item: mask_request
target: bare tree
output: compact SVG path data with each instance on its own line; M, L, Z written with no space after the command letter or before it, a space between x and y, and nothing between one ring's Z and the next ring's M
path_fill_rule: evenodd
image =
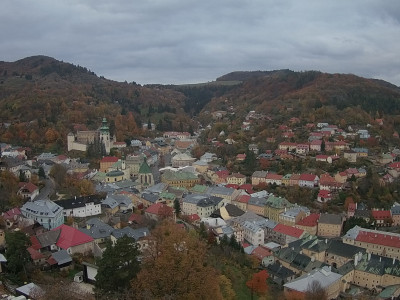
M328 296L326 290L322 287L321 283L315 280L308 284L307 290L305 294L305 299L308 300L328 300Z

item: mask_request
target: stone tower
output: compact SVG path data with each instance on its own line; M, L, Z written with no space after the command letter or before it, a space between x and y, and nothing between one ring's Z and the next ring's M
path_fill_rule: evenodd
M106 154L109 154L110 152L111 146L111 142L109 128L106 118L104 116L102 123L102 125L99 130L100 134L100 139L101 143L103 143L105 147Z

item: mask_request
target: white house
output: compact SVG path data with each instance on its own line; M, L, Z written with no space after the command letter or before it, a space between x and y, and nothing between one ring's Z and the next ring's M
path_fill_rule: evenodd
M254 222L246 221L242 224L242 227L244 231L244 238L250 243L255 246L258 246L264 244L264 230Z
M77 217L86 217L93 216L101 214L101 198L97 195L93 195L87 196L76 197L68 199L62 200L57 201L57 204L64 208L64 216L66 217L70 216Z

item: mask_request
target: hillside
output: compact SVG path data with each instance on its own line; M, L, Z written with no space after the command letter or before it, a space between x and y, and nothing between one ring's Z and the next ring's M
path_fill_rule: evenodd
M179 129L181 123L186 124L184 129L188 130L189 119L183 111L185 95L174 91L143 87L134 83L124 83L112 81L96 75L86 68L58 61L52 58L43 56L34 56L10 63L0 61L0 122L12 126L0 130L1 141L25 145L41 149L45 147L49 150L62 150L65 145L65 138L67 133L77 127L93 129L98 127L104 115L111 123L111 129L117 133L117 139L122 140L134 137L142 134L141 123L147 124L149 120L153 123L162 125L165 130Z
M185 85L157 85L141 86L134 83L118 82L99 77L88 69L44 56L33 56L14 62L0 62L0 125L0 141L33 147L37 151L46 150L60 152L65 150L66 136L68 132L81 128L96 129L104 116L109 120L112 133L116 133L119 141L150 134L142 130L142 124L154 123L158 131L173 130L190 130L196 127L197 119L205 126L211 121L209 112L218 110L233 111L236 117L229 122L240 124L247 113L252 110L271 116L275 124L285 122L292 117L301 117L305 122L323 121L347 124L365 124L379 116L389 120L390 130L400 131L400 88L381 80L368 79L348 74L328 74L315 71L297 72L287 70L244 72L233 72L222 76L213 82Z

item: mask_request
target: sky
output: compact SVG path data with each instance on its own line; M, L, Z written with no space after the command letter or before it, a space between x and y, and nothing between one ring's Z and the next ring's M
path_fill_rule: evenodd
M118 81L134 82L141 84L157 83L166 84L195 83L213 81L218 77L233 71L243 71L289 69L296 71L314 70L331 73L350 73L364 77L382 79L400 86L400 0L302 0L201 0L143 0L139 1L119 0L2 0L0 14L0 61L14 61L34 55L43 55L88 68L99 76Z

